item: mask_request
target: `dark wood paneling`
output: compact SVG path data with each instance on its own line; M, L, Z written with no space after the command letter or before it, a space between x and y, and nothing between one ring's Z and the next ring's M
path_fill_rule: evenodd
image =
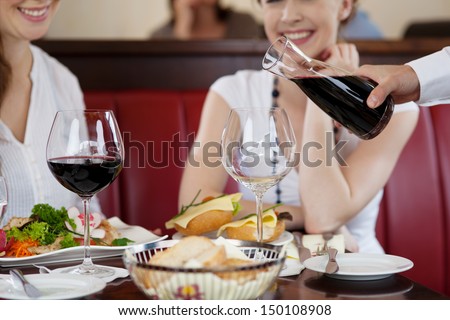
M149 88L160 89L204 89L209 87L212 82L221 76L233 73L240 69L261 69L261 60L269 44L266 40L242 40L196 41L187 42L179 41L71 41L43 40L35 43L63 63L77 75L84 90ZM438 50L450 43L450 39L411 39L400 41L355 41L361 56L361 63L384 64L401 64L416 58Z

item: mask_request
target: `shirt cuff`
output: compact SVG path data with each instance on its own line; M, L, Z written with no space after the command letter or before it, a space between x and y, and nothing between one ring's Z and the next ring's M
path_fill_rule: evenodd
M418 77L420 85L420 97L417 103L422 106L450 103L450 88L449 84L450 80L450 46L442 50L416 60L407 63L407 65L411 66L416 73Z

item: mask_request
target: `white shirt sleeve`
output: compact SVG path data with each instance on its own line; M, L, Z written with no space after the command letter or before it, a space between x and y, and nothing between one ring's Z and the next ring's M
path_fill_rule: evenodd
M439 51L419 59L406 63L413 68L418 77L420 85L420 97L418 101L415 101L420 105L427 106L446 103L450 103L450 46Z

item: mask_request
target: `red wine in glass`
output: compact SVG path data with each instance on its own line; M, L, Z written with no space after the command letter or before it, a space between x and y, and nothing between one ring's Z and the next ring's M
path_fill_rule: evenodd
M64 157L49 159L48 166L57 180L66 188L82 197L92 196L96 193L106 188L109 184L115 180L122 168L122 161L120 158L104 156L76 156L72 157Z
M84 221L90 221L90 199L97 193L104 189L114 181L122 169L124 156L123 144L118 126L112 111L106 110L69 110L57 112L52 126L47 145L47 162L50 170L59 183L67 189L79 195L83 204ZM100 267L93 264L90 253L90 223L84 223L84 256L83 263L79 266L65 271L86 275L93 275L101 278L110 276L114 274L114 270L107 267Z

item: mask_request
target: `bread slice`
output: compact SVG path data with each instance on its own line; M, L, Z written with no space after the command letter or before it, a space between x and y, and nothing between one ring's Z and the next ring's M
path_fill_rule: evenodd
M200 256L204 253L216 247L213 241L205 237L197 236L190 236L182 239L175 245L169 248L164 251L159 252L150 259L149 264L153 265L157 265L169 267L182 267L188 261L195 258Z
M225 247L223 246L214 246L214 247L208 250L207 250L197 257L194 259L198 262L205 267L213 267L223 265L227 259Z

